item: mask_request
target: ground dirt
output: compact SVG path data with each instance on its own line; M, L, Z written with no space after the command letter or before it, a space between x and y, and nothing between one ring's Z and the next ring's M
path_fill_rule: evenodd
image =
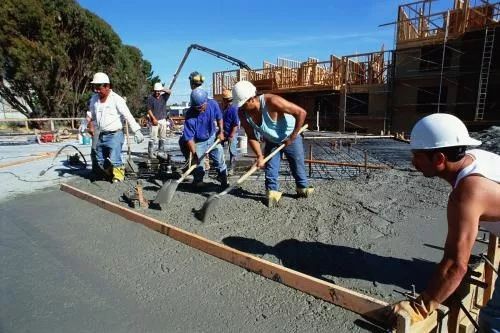
M354 313L304 294L188 247L163 235L112 214L52 187L1 202L0 220L0 332L34 331L109 332L218 332L223 331L262 332L345 332L378 331ZM409 149L405 144L392 148L384 144L375 148L367 143L360 143L376 161L383 163L398 160L397 169L360 172L352 179L327 180L312 179L316 192L308 199L296 199L294 183L286 175L281 182L284 196L279 207L267 208L264 203L264 180L261 174L245 182L241 188L219 199L215 211L204 224L195 215L210 194L220 191L217 181L207 177L208 188L198 193L187 183L181 184L173 200L168 206L132 209L210 239L299 271L391 303L403 297L394 290L411 290L412 283L420 292L441 256L446 232L445 209L450 186L442 180L425 178L408 165ZM71 185L128 208L121 195L134 185L134 181L112 184L102 181L92 182L83 175L70 181ZM158 179L144 182L145 197L152 201L162 184ZM496 146L494 132L481 133ZM397 156L386 157L398 150Z

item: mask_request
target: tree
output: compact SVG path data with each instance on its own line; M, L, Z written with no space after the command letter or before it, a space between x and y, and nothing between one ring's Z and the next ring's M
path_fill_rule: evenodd
M66 116L75 117L82 114L80 110L85 110L91 93L89 83L94 72L101 71L109 73L113 84L127 97L132 109L140 110L141 98L150 88L150 80L154 78L150 63L142 58L142 53L136 47L123 45L119 37L107 23L94 14L78 5L74 0L2 0L0 6L0 95L16 109L28 116L34 115L52 117Z

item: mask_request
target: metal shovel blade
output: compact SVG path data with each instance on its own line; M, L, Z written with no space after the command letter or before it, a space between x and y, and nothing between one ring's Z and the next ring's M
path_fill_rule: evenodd
M166 204L170 203L174 195L179 184L179 182L175 181L176 182L168 181L162 187L158 192L156 197L154 201L154 203L159 204Z
M202 207L197 213L197 217L204 223L209 219L207 218L215 214L216 207L218 202L219 202L220 195L218 194L213 194L206 200Z
M129 157L126 162L129 168L133 173L138 174L139 172L139 168L135 162Z

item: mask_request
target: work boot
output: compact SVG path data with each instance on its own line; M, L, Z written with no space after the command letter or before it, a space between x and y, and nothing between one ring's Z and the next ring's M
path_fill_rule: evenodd
M202 191L206 188L208 184L202 181L194 181L192 182L192 186L193 186L195 191Z
M267 196L267 206L271 208L271 207L275 207L279 204L278 203L281 198L282 194L282 192L271 190L267 190L266 194Z
M161 139L160 138L158 145L158 152L162 152L164 149L165 144L165 140Z
M125 168L123 167L113 167L112 171L113 175L112 182L114 183L123 181L125 177Z
M307 198L314 192L314 187L310 186L309 186L305 188L296 188L297 195L298 197Z
M228 186L228 184L226 170L222 171L217 177L217 179L220 183L222 188L227 188Z
M154 158L154 144L155 146L154 140L153 142L152 140L148 142L148 156L150 159Z

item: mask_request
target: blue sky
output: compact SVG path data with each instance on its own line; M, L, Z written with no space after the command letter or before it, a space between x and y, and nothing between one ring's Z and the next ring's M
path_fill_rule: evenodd
M275 62L277 57L302 61L310 57L327 60L330 54L343 55L376 51L384 44L386 50L393 48L395 26L377 27L381 24L396 21L398 4L412 2L400 0L302 0L232 1L222 0L200 1L158 1L78 0L81 6L93 12L109 23L125 44L134 45L142 51L143 57L151 62L155 73L160 76L165 85L169 84L188 46L195 43L214 49L245 61L252 68L261 68L264 60ZM212 72L236 69L232 64L193 49L175 84L170 102L186 101L190 91L187 78L190 72L197 70L207 77L206 88L210 91ZM452 6L452 0L439 0L437 6Z

